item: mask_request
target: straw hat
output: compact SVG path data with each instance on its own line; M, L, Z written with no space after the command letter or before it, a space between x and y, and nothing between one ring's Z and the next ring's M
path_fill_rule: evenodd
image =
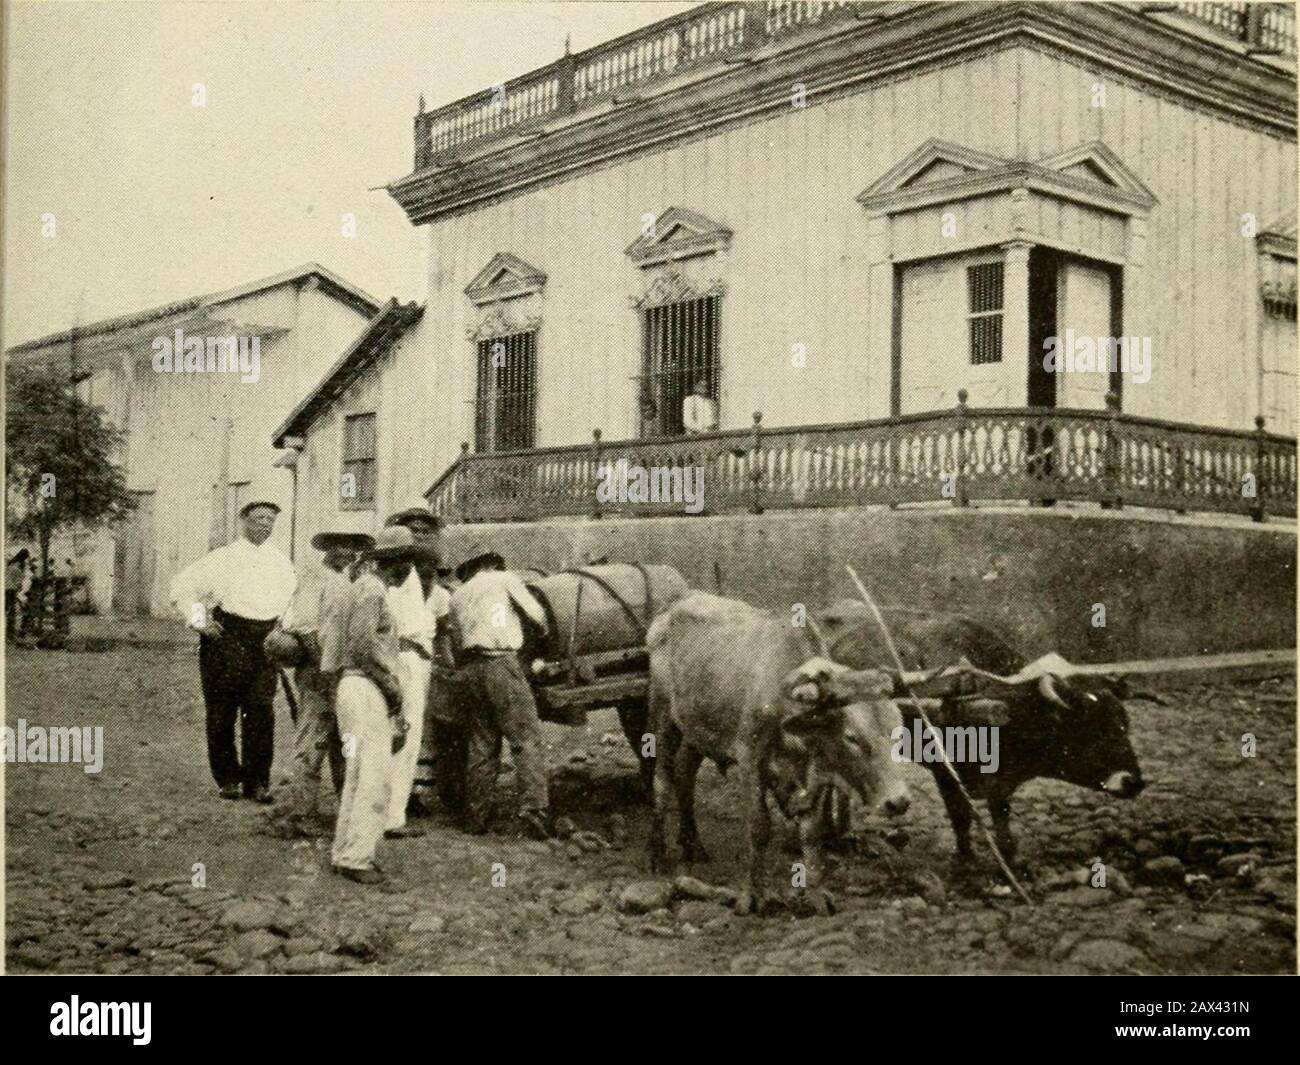
M374 543L374 537L364 533L323 531L314 535L311 540L311 546L315 549L321 551L340 549L361 552L370 549Z
M425 500L421 497L415 496L408 498L402 507L387 518L385 522L385 526L398 526L414 520L423 520L431 523L437 528L441 528L442 522L440 518L431 512Z
M413 561L425 554L422 548L416 544L410 530L403 526L390 526L379 530L374 537L373 545L366 551L367 557L380 561L390 560L395 561Z

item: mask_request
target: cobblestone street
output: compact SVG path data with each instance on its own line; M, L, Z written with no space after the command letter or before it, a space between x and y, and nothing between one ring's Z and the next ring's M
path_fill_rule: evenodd
M543 843L502 836L466 837L435 815L424 838L384 842L379 855L393 882L384 890L363 888L329 875L327 839L291 843L262 834L260 807L220 801L207 773L195 656L190 647L159 642L92 653L16 651L8 655L7 723L104 726L104 770L95 776L74 765L6 765L7 965L10 971L123 973L536 972L1049 972L1192 973L1295 969L1295 708L1293 679L1160 688L1170 706L1130 703L1135 745L1151 787L1129 804L1055 782L1037 781L1020 791L1014 817L1023 856L1034 870L1032 909L997 888L990 858L986 884L958 892L948 878L952 835L928 771L914 769L914 806L901 823L855 814L855 848L841 856L829 883L839 907L833 917L800 917L797 905L765 918L737 918L727 906L741 867L738 795L711 766L700 773L700 826L713 860L678 878L651 879L643 854L648 812L637 796L634 766L613 714L601 711L583 728L546 727L555 806L581 830L575 838ZM288 765L288 715L278 707L276 780ZM1094 858L1107 864L1106 888L1090 887ZM1258 757L1241 757L1242 734L1257 737ZM196 862L206 871L206 887L192 886Z

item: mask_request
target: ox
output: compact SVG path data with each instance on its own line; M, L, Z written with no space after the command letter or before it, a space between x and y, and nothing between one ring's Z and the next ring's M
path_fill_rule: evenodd
M678 601L653 623L647 638L650 655L649 721L658 741L654 785L654 814L649 842L650 866L659 871L668 863L664 832L668 810L675 797L679 818L679 843L685 862L708 860L698 839L694 815L695 778L703 759L710 758L722 769L738 765L749 849L746 879L736 912L747 913L762 908L765 856L771 832L768 797L798 826L808 895L814 909L829 913L831 897L817 887L821 872L821 819L817 812L829 787L855 791L868 803L879 800L891 815L905 812L910 798L898 764L890 758L890 734L902 724L898 709L889 698L894 679L881 670L854 671L821 655L807 631L743 603L696 591Z
M970 761L953 764L969 795L988 802L998 847L1009 862L1017 851L1010 827L1010 798L1022 784L1040 777L1058 779L1126 799L1135 797L1146 785L1128 735L1129 720L1122 698L1153 698L1130 690L1120 680L1094 676L1062 677L1028 670L1031 678L1011 686L977 673L959 679L958 692L949 679L941 699L922 699L923 708L936 728L998 727L1001 764L995 773L985 773ZM990 674L1010 677L1025 670L1025 659L993 630L968 618L950 614L887 610L885 614L905 669L922 670L962 662ZM833 657L855 668L895 668L880 630L866 606L856 601L843 601L817 615ZM971 857L970 832L972 812L943 764L930 765L953 827L959 867ZM901 703L908 730L916 714Z

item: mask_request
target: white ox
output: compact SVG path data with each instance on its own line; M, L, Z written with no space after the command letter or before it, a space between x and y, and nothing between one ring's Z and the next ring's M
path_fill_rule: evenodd
M828 912L832 900L818 885L821 873L821 806L828 788L838 786L856 791L868 805L879 801L891 815L905 812L910 800L901 769L890 755L890 734L902 725L899 710L889 697L895 683L887 673L871 669L855 671L822 656L807 630L741 602L696 591L678 601L655 621L647 636L650 658L649 723L657 740L653 820L649 844L651 867L659 871L666 866L665 820L674 797L679 810L679 842L685 862L707 860L698 838L694 815L694 784L701 761L709 757L724 770L734 763L740 772L750 858L737 912L757 911L765 893L765 855L771 832L768 796L798 825L809 901L816 910Z

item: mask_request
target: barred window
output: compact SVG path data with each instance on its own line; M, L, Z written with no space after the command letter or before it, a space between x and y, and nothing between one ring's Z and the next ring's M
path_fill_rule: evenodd
M346 416L344 423L342 454L342 502L345 507L358 508L373 507L375 500L376 476L376 415L372 412Z
M536 382L536 331L528 331L478 341L477 347L478 367L476 402L476 451L483 452L528 449L535 446Z
M1002 345L1004 278L1003 262L994 262L970 266L967 270L969 309L970 356L972 365L1002 362Z
M678 435L684 433L683 402L701 379L705 382L709 398L717 402L719 397L719 338L720 296L707 296L648 308L643 311L643 370L641 382L641 422L643 435Z

